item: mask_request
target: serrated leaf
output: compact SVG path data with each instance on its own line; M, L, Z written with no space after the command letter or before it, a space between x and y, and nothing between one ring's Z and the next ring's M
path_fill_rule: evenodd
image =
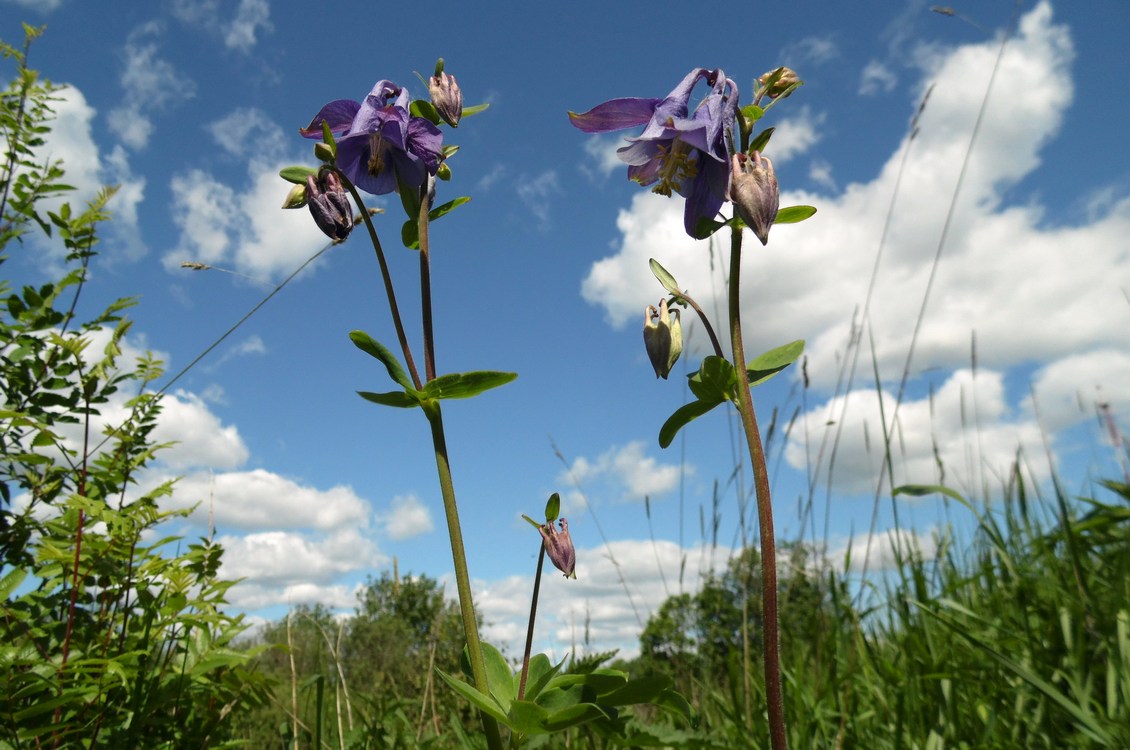
M27 571L21 568L13 568L9 573L0 578L0 600L8 601L12 598L12 594L19 586L27 576Z
M385 366L391 378L397 383L406 389L412 389L413 385L394 354L366 333L359 330L350 331L349 337L354 344L358 348L382 362Z
M763 353L747 364L747 376L751 387L766 381L770 379L786 367L795 362L804 351L805 340L796 340Z
M659 262L654 259L649 259L649 265L653 274L668 293L675 295L681 296L681 291L676 280Z
M435 399L469 398L483 392L506 384L516 379L517 374L513 373L494 371L475 371L466 373L456 373L439 376L426 384L422 392L424 398Z
M318 169L305 166L292 166L281 169L279 174L282 179L295 184L305 184L307 176L313 175L317 173Z
M666 420L659 433L659 443L662 448L667 448L671 443L680 429L693 420L707 413L722 402L693 401L679 408Z
M818 211L815 207L804 205L798 205L780 209L777 214L774 220L774 224L788 224L801 222L809 218Z
M421 400L418 392L413 391L414 396L406 392L398 391L378 393L363 391L356 392L365 400L382 405L400 408L410 408L421 406Z

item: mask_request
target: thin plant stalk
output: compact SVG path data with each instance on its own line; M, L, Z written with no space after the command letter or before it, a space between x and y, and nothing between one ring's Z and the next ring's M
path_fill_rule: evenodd
M523 700L526 686L536 616L537 604L539 596L545 553L545 544L543 539L539 552L531 603L529 620L520 680L517 696L518 700Z
M774 530L769 479L765 454L758 427L746 368L740 316L740 272L742 241L742 228L734 227L731 231L731 244L728 297L732 348L738 384L739 411L751 459L758 511L761 551L765 684L771 744L772 750L785 750L787 743L784 720L778 627L777 580Z

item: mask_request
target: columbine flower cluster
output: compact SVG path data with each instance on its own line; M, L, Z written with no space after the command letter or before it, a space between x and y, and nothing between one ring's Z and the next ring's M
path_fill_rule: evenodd
M714 220L724 202L733 201L736 212L764 244L777 213L779 191L772 163L755 151L751 154L733 153L739 94L736 84L720 69L695 68L664 99L620 98L607 101L582 114L569 113L572 125L587 133L603 133L644 124L643 132L617 151L619 158L629 164L628 177L642 185L654 185L653 192L668 196L675 192L685 197L684 228L689 236L700 239L713 231L700 222ZM763 92L772 98L784 93L798 81L795 73L782 68ZM689 99L698 81L705 81L711 90L691 113Z
M409 95L407 90L386 80L380 80L362 102L345 99L336 100L324 105L307 126L299 131L306 138L322 138L322 126L325 122L337 140L337 166L352 183L362 190L376 195L408 191L419 193L429 177L435 175L443 159L441 130L425 118L411 115L408 109Z

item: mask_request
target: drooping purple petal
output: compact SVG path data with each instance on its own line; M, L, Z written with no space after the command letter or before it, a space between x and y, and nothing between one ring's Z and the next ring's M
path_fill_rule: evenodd
M442 131L427 119L420 117L411 117L407 125L406 140L406 150L422 161L430 174L435 174L443 157L442 143L443 139Z
M568 112L571 124L586 133L601 133L641 125L649 121L662 100L639 98L620 98L605 102L582 114Z
M354 118L361 106L359 102L347 99L339 99L326 104L315 116L307 127L300 129L300 133L303 137L320 139L322 135L322 121L328 122L331 132L336 136L341 135L349 130Z

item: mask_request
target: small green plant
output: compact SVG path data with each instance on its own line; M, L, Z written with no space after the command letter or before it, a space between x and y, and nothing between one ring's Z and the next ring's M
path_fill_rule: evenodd
M244 629L240 618L223 613L224 595L232 583L217 578L222 550L208 539L170 551L176 539L159 537L160 524L185 512L161 512L157 502L172 491L172 482L139 494L136 479L161 447L152 440L161 400L147 388L162 373L158 362L143 356L133 367L122 363L122 344L131 324L121 314L133 301L122 298L81 323L77 307L113 189L104 190L80 213L66 203L45 211L40 202L70 192L61 164L37 159L59 89L27 67L28 49L41 30L26 27L24 48L2 47L4 56L17 61L17 75L0 97L0 116L6 139L0 174L0 267L8 260L7 252L27 241L58 241L67 249L62 278L16 291L0 281L0 505L0 747L226 747L233 711L262 698L261 684L245 667L252 654L232 648L232 640ZM124 401L126 416L99 434L97 417L113 400Z

